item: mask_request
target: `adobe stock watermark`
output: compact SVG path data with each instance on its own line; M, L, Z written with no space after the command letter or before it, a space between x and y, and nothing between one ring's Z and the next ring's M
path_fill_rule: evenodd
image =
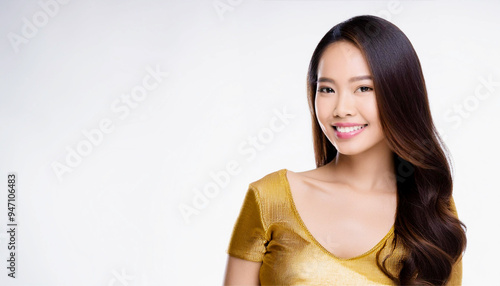
M84 157L88 157L93 151L97 147L103 142L105 136L111 134L115 129L115 123L109 116L101 119L96 127L89 130L83 128L81 132L84 138L72 146L66 146L66 153L64 162L54 161L51 165L53 172L61 183L64 175L71 172L82 163ZM131 88L130 92L122 94L110 104L110 108L111 112L117 115L118 119L125 120L130 114L132 110L138 107L140 103L145 101L148 97L149 93L157 89L159 85L169 75L161 70L158 64L154 69L149 66L146 69L147 74L142 78L141 83Z
M24 17L22 19L23 25L22 25L20 33L8 32L7 37L15 53L19 53L19 49L20 45L29 43L29 41L37 35L40 29L44 27L48 24L50 19L56 17L60 11L61 5L66 5L70 0L42 0L37 3L41 9L37 11L32 15L31 19Z
M482 76L478 76L479 83L474 90L474 94L468 96L463 99L461 103L454 103L453 108L449 108L445 113L445 119L447 123L452 123L454 129L458 129L460 126L463 120L469 118L471 114L477 110L482 102L486 100L491 97L500 86L500 81L493 81L493 75L489 74L487 79L483 78Z
M224 21L224 16L227 12L231 12L235 10L236 7L240 6L243 2L243 0L214 0L212 3L214 9L218 16L220 21Z
M113 277L109 280L107 285L110 286L127 286L129 285L129 281L133 281L135 277L127 274L125 270L125 269L122 268L118 273L116 270L112 270Z
M371 14L385 19L386 20L391 21L393 15L397 15L401 13L403 11L403 7L401 6L401 2L397 0L393 0L395 1L389 1L386 6L386 9L383 9L376 12L372 11L371 10Z
M242 170L240 162L233 159L226 163L225 168L216 172L210 171L209 176L213 179L200 188L193 188L194 195L190 203L180 203L178 207L181 214L186 224L190 223L192 217L200 214L203 209L207 208L211 200L218 196L220 192L230 184L231 177L240 174ZM269 121L268 126L261 128L259 132L254 136L250 136L245 140L238 144L237 149L238 153L244 156L247 162L253 161L256 157L259 151L264 150L266 145L268 145L275 139L275 134L283 131L290 123L290 119L295 118L296 115L288 113L285 106L281 111L277 109L273 109L274 116Z

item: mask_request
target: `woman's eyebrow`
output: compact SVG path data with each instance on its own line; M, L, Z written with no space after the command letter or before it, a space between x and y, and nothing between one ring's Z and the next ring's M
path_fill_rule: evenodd
M368 80L372 80L372 77L369 75L361 75L363 76L358 76L350 78L349 81L350 82L358 81L368 79ZM318 79L317 82L329 82L335 84L335 81L333 79L324 77L322 77Z

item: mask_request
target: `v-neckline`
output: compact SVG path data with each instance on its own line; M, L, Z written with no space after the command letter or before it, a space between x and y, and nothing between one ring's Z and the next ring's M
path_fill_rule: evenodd
M303 229L309 237L314 244L325 252L330 256L335 259L341 261L347 261L359 259L372 253L377 249L393 234L394 230L394 223L391 227L388 233L375 245L367 251L359 255L353 257L347 258L342 258L337 256L324 247L312 234L307 227L301 217L296 207L291 190L290 182L287 177L287 168L280 170L281 178L286 182L285 186L288 197L291 204L292 210L296 218Z

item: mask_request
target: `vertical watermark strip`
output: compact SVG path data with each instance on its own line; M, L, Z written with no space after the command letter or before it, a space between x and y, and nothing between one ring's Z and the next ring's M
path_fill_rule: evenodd
M16 196L18 195L17 184L18 177L16 172L11 172L7 174L7 188L8 192L7 197L7 239L8 237L7 249L8 257L7 262L8 276L12 278L16 278L17 264L18 264L17 251L18 246L17 243L17 234L16 205Z

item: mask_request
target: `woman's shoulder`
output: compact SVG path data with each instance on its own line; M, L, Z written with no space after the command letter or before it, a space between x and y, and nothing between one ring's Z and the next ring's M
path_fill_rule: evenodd
M315 179L319 178L319 169L314 169L306 171L299 172L295 172L290 170L286 168L284 168L268 173L256 180L249 184L257 188L262 188L275 187L278 185L282 186L287 185L289 180L295 180L300 179L298 180L309 179Z
M287 169L283 168L278 170L268 173L256 180L250 183L250 187L252 187L261 193L262 192L268 192L274 190L278 187L284 187L286 183L286 175Z
M257 195L262 196L274 196L283 198L291 194L291 188L302 189L297 186L302 186L312 179L313 180L319 178L318 169L308 170L310 171L295 172L285 168L283 168L266 174L258 179L250 183L250 188L257 192Z
M290 183L294 184L294 179L290 178L289 182L287 172L289 176L292 172L285 168L277 170L273 171L262 176L258 179L250 183L249 191L257 202L263 219L268 226L277 221L281 222L294 220L293 204L293 200L290 187Z

